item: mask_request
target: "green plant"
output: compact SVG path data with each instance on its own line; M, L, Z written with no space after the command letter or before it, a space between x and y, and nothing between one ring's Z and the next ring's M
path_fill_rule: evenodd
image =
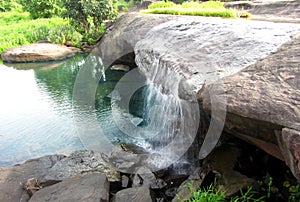
M48 37L47 37L49 41L58 44L64 44L68 41L70 41L74 46L79 47L82 39L82 35L75 30L74 28L69 25L60 25L62 26L57 26L51 27L48 33Z
M172 2L166 1L168 2L162 1L159 1L151 3L148 7L148 9L163 8L173 8L178 6L178 5Z
M283 184L284 187L288 188L289 194L288 201L291 202L296 202L300 201L300 184L295 185L291 185L289 181L285 181Z
M257 193L253 192L253 191L251 186L249 186L248 188L247 186L246 192L243 192L243 190L240 190L239 196L236 196L230 199L230 202L261 202L265 201L266 196L263 196L259 198L255 198L255 194Z
M112 0L80 0L76 1L70 0L63 0L63 2L67 12L64 13L64 16L71 19L71 23L78 32L82 34L84 38L88 35L89 36L93 36L95 41L99 37L98 33L99 34L101 30L101 24L106 20L115 20L117 16L117 12L114 5Z
M60 15L64 9L62 4L61 0L20 0L24 10L29 12L34 19L41 18L50 18L56 16L60 16Z
M11 0L0 0L0 12L16 11L20 11L22 10L22 6L17 2L19 1Z

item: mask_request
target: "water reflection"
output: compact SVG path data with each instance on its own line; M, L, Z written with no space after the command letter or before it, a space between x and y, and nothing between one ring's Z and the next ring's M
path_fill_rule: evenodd
M20 64L0 65L0 91L1 95L0 104L0 165L9 165L21 162L27 159L49 154L58 153L68 154L72 151L84 148L78 136L73 120L74 113L86 113L86 110L72 106L72 95L74 82L83 60L88 56L85 55L78 55L64 62L54 63ZM111 136L112 141L118 142L120 140L115 135L121 136L120 132L115 126L111 118L110 111L110 100L109 96L117 81L125 74L122 72L111 72L109 69L106 74L107 80L100 82L96 92L95 109L87 113L95 113L97 118L105 128Z

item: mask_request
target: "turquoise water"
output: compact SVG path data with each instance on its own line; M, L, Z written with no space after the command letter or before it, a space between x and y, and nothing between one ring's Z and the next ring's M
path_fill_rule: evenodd
M106 81L100 80L98 86L95 98L94 108L90 110L82 109L72 106L73 88L75 80L82 63L87 56L85 55L76 55L75 57L65 61L54 63L16 64L6 64L0 65L0 91L1 95L0 102L0 165L10 165L22 162L28 159L37 157L48 154L60 153L67 154L73 151L86 148L82 141L82 136L78 135L78 123L74 123L74 116L86 117L90 114L95 115L96 119L104 130L106 135L111 143L115 144L127 138L116 126L111 116L111 92L116 84L126 72L107 70L105 73Z

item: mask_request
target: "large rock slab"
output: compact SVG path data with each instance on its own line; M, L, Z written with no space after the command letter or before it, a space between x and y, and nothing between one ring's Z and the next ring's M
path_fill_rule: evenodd
M65 180L52 186L46 187L38 191L31 197L30 202L43 202L47 201L56 202L66 201L87 202L109 202L109 183L105 175L106 174L94 173L90 173L83 176L76 176Z
M30 160L20 165L16 165L12 167L0 167L0 197L1 201L9 202L22 201L27 201L29 197L23 187L26 182L28 178L41 178L45 176L48 172L51 167L57 162L65 157L61 155L50 155L52 156L47 156L36 159Z
M288 128L296 131L300 131L300 48L300 34L293 37L290 41L286 43L274 53L238 73L220 80L208 86L200 93L200 97L203 101L203 106L206 111L211 111L210 98L209 93L210 89L217 87L223 89L219 96L227 100L227 116L224 129L240 138L248 140L278 158L284 160L291 168L299 181L299 167L296 162L299 160L298 154L294 152L294 148L298 148L299 138L292 138L291 141L286 129L282 133L282 128Z
M15 47L5 50L1 55L2 60L5 62L12 62L16 63L29 62L41 62L59 60L63 60L73 56L75 52L79 52L78 51L77 49L70 48L60 45L45 43L40 43L36 44L32 44L23 46Z

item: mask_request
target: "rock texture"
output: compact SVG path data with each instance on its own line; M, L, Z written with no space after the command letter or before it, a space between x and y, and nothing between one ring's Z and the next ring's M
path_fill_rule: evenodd
M38 191L31 197L30 202L43 202L47 201L56 202L66 201L87 202L109 202L109 182L104 174L96 173L90 173L82 176L76 176L65 180L52 186L46 187Z
M113 198L112 201L113 202L151 202L155 200L153 198L152 200L151 194L149 188L145 187L139 187L137 188L131 188L119 191Z
M65 157L61 155L53 155L51 156L47 156L36 159L30 160L21 165L16 165L12 167L0 167L0 197L1 201L10 202L21 201L21 202L29 200L29 196L23 187L27 181L27 179L34 178L40 178L44 177L53 166L57 162Z
M65 59L73 56L75 52L79 52L78 51L77 49L69 48L64 46L53 44L43 43L39 43L37 44L32 44L18 47L14 47L4 51L1 55L2 60L5 62L15 63L30 62L42 62L46 61L63 60Z
M251 142L280 159L285 160L299 180L299 172L300 168L297 164L299 158L294 151L299 143L292 133L290 138L286 129L282 132L283 128L289 128L295 130L300 131L300 93L299 89L300 85L300 37L296 35L290 41L286 43L275 53L236 74L225 78L205 87L204 91L201 92L200 96L203 101L204 110L210 111L209 89L213 88L216 86L221 87L224 91L219 95L227 100L227 117L225 125L225 130L241 138ZM282 141L278 143L278 136Z
M192 100L196 99L202 104L208 118L213 111L218 111L218 103L226 106L227 113L224 130L230 134L251 142L276 157L287 162L293 171L296 177L299 169L297 155L294 151L295 144L285 138L279 143L278 139L282 134L282 129L287 128L299 131L300 116L299 105L299 38L296 33L300 33L300 25L268 22L195 17L187 16L171 16L130 14L124 15L117 21L116 26L103 39L98 45L98 49L103 57L111 58L134 51L135 55L135 61L140 71L147 77L149 81L158 84L164 93L172 93L185 99ZM211 109L211 97L215 97L217 109ZM175 84L174 79L179 79L178 86L175 87L169 83ZM216 123L222 125L223 120L216 118ZM135 30L133 35L131 30ZM218 91L214 91L217 87Z

